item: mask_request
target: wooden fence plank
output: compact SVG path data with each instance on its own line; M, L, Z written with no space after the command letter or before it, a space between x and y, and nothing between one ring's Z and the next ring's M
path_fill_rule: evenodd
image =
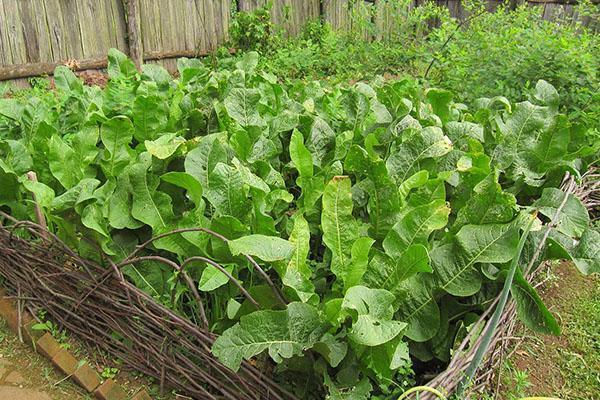
M64 33L64 22L59 0L46 0L45 5L45 18L49 33L49 40L52 53L52 58L44 61L51 61L68 58L67 49L65 42L66 39Z
M0 65L9 65L13 63L12 56L10 49L8 33L8 28L7 19L4 11L4 7L3 0L0 0Z
M23 35L23 29L18 4L12 0L4 0L3 3L6 21L6 25L8 34L8 43L12 57L12 63L17 64L27 63L27 56L25 48L25 39Z
M40 52L38 38L38 33L35 24L35 17L32 2L26 1L17 1L17 3L20 15L20 20L22 27L26 57L27 62L33 63L41 61L40 56Z
M129 54L130 58L132 59L138 70L141 70L141 66L143 62L143 49L141 37L140 11L139 6L139 0L128 0L127 5L127 30Z
M111 7L111 14L107 17L112 19L112 25L116 36L116 40L112 46L117 48L127 54L129 50L126 38L127 27L126 29L126 15L124 7L123 0L106 0Z
M64 30L63 32L67 58L82 59L84 55L84 51L83 42L80 30L80 19L77 4L75 1L61 1L60 3L64 24Z

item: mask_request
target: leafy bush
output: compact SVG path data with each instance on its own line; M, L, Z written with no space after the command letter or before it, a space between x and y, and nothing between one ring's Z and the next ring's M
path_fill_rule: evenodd
M209 329L219 335L212 352L224 365L237 370L242 359L255 358L262 364L276 363L274 374L302 398L322 398L326 394L352 393L357 398L391 398L413 383L413 360L447 362L454 347L502 285L508 264L514 258L519 235L533 205L542 216L529 240L521 265L526 265L543 233L538 224L554 216L565 195L555 187L566 170L576 174L583 158L598 151L585 130L575 129L559 111L557 90L543 80L537 83L532 100L514 104L501 97L477 100L472 110L455 101L451 91L421 88L413 79L339 87L316 82L281 84L274 75L258 71L258 54L248 52L232 69L210 70L197 60L180 59L178 80L156 65L145 65L141 75L122 53L110 51L109 82L106 88L86 87L64 66L55 71L56 91L37 96L0 100L0 206L18 218L35 218L30 196L34 192L51 229L84 256L104 262L82 236L94 240L118 264L141 242L174 229L204 227L230 239L227 243L200 232L182 232L161 238L138 255L152 255L187 264L186 270L202 295ZM587 211L575 197L569 196L558 226L552 228L552 247L543 258L572 257L584 274L598 271L599 232L589 229ZM195 295L170 266L147 259L141 262L125 261L121 268L126 277L165 305L203 325ZM531 286L521 277L518 270L513 293L524 324L546 333L557 333L558 326ZM27 181L25 172L35 170L41 182Z
M598 74L600 62L600 37L579 24L567 19L555 21L542 20L539 7L523 6L514 11L502 8L495 13L484 13L476 17L465 27L458 30L438 55L439 63L433 70L432 80L435 84L456 92L464 101L471 102L479 97L486 96L502 95L514 100L525 98L539 79L545 79L557 89L561 96L563 106L571 113L597 121L600 116L598 93L600 89L600 78ZM444 34L435 33L432 48L439 50L449 35L454 33L454 27L449 27Z
M233 13L233 17L229 29L229 33L232 46L239 50L246 51L254 50L263 51L270 49L274 44L277 39L278 32L272 22L270 12L271 6L269 2L266 7L261 7L249 12L242 11Z

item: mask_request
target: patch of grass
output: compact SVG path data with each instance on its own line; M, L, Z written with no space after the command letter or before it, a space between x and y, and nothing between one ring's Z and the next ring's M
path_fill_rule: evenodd
M568 400L588 400L597 399L600 392L600 275L585 277L568 264L554 265L545 278L541 294L550 309L558 318L561 323L562 332L560 337L539 335L523 330L524 335L528 335L512 357L503 366L501 372L501 390L495 398L499 399L512 400L527 396L548 396Z
M561 315L565 321L563 328L563 334L568 338L569 348L557 348L557 366L560 370L564 378L564 386L556 393L565 399L596 399L600 392L600 284L600 279L596 278L596 285L590 292L582 296L571 304L572 309L566 308Z
M504 372L503 371L504 380L503 384L509 389L505 395L506 400L516 400L526 396L527 389L532 386L527 371L522 370L515 366L510 361L506 361L503 366Z

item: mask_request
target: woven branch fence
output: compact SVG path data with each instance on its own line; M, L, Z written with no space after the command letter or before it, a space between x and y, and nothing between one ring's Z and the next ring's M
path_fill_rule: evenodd
M20 301L25 299L30 310L35 314L37 310L44 309L52 320L95 349L100 349L121 360L129 367L157 379L162 389L166 387L178 389L197 399L264 400L296 399L293 395L278 385L265 373L249 362L244 362L239 372L235 373L218 362L210 351L215 337L206 327L200 327L161 305L124 278L119 267L136 261L135 255L141 247L118 265L104 257L109 268L83 259L42 226L29 221L19 221L0 211L0 272L10 292ZM469 390L472 394L498 384L497 371L513 341L517 318L514 302L510 302L506 308L478 376ZM460 382L482 338L476 336L485 325L496 304L497 298L482 315L467 337L462 341L448 367L427 385L451 394ZM600 173L592 167L577 186L573 177L565 177L562 187L566 194L573 194L580 198L594 216L600 205ZM525 278L532 283L547 264L536 264L546 239L545 235L525 271ZM435 400L431 393L422 394L420 400ZM548 231L558 217L563 204L547 227Z
M471 395L476 396L486 390L491 391L497 397L500 385L500 369L504 360L510 357L516 349L515 344L523 339L515 335L518 320L515 300L510 299L505 308L484 359L475 378L466 391L467 398ZM578 185L575 178L567 174L563 180L561 188L565 194L564 200L549 223L545 225L545 234L535 250L528 265L523 269L524 277L530 284L534 285L541 273L549 267L549 261L538 262L544 249L550 231L556 224L569 196L574 195L580 199L592 217L596 217L600 206L600 176L598 168L592 166L581 178ZM443 393L453 393L458 387L475 355L477 349L481 343L490 317L499 301L500 295L498 295L479 319L457 348L451 361L445 370L429 382L427 386L438 390ZM439 398L433 394L428 392L420 395L419 400L435 400Z
M244 361L239 372L235 373L218 362L212 355L211 348L215 335L167 309L125 279L114 262L110 269L81 258L54 236L39 225L28 221L17 221L8 215L0 212L0 271L10 292L27 301L33 312L43 308L54 322L94 348L103 350L122 361L129 367L157 379L163 387L178 389L197 399L215 399L244 400L266 399L281 400L295 398L253 365Z

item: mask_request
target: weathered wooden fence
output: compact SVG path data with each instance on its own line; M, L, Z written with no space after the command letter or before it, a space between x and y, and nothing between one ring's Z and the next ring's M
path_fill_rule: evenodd
M56 65L66 63L78 70L105 68L107 49L114 47L128 53L137 61L159 62L173 71L176 57L206 55L227 41L232 10L232 0L0 0L0 81L16 79L52 73ZM281 25L292 35L299 33L308 21L321 18L329 22L335 29L360 31L367 38L378 40L389 38L401 23L397 16L426 1L433 1L447 6L452 16L462 17L466 14L459 0L272 0L271 15L274 23ZM542 4L541 12L545 18L551 18L559 11L573 16L574 4L556 4L567 0L487 0L489 9L493 10L504 1L526 1L531 4ZM247 11L266 5L269 0L239 0L233 4L238 10Z

